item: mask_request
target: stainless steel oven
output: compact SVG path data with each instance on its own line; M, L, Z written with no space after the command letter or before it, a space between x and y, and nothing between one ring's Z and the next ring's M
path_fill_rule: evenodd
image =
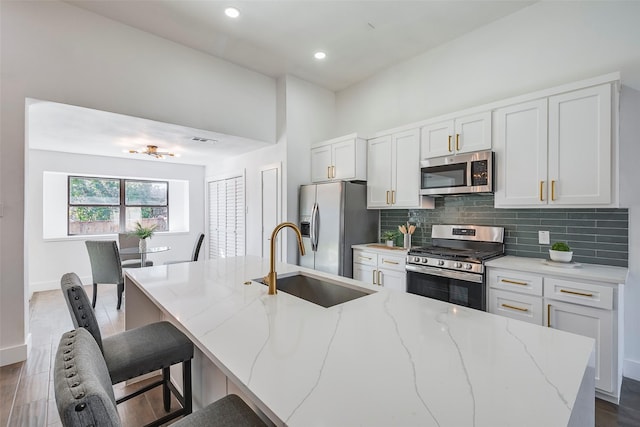
M418 247L411 248L407 256L406 270L407 274L407 292L480 310L486 311L486 285L484 261L504 254L504 228L468 225L433 225L432 230L432 246Z
M480 310L486 311L486 288L483 274L460 272L453 272L448 270L426 267L417 266L409 264L406 266L407 272L407 292Z
M479 193L492 193L494 177L493 168L493 160L494 156L492 151L482 151L473 153L448 156L421 161L421 187L420 194L434 196L452 194Z

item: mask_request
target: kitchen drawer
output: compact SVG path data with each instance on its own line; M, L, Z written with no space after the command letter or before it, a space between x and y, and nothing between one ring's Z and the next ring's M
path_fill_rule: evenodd
M358 250L354 250L353 262L356 263L377 267L377 260L378 254L374 252L370 252Z
M384 269L401 271L405 272L405 264L406 260L404 256L395 256L380 254L378 254L378 267Z
M539 325L543 325L543 302L541 297L522 294L492 288L489 291L489 304L488 311L491 313Z
M542 296L543 288L543 277L541 276L514 271L490 268L488 273L489 287L531 295Z
M613 310L613 288L606 286L564 280L553 278L545 278L544 287L544 294L546 298L589 306L609 310Z

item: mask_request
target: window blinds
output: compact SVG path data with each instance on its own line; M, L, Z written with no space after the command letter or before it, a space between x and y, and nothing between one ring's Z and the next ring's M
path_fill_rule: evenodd
M245 201L244 180L242 176L209 182L209 259L232 257L245 255Z

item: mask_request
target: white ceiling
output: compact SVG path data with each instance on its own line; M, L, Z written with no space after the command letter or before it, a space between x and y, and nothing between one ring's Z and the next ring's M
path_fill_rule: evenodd
M106 17L273 77L288 73L331 90L338 91L366 78L396 63L410 58L530 5L533 1L440 0L404 1L312 1L308 0L288 1L225 1L159 0L143 1L67 0L72 4ZM225 16L224 9L229 6L239 8L241 15L236 20ZM314 60L313 54L317 49L327 53L327 59L320 61Z
M308 0L288 1L98 0L67 0L70 4L273 77L290 74L334 91L343 89L397 63L410 58L530 5L533 1L442 0L404 1L318 1ZM29 109L29 143L31 148L152 160L151 156L125 153L131 149L142 150L147 144L157 145L161 151L172 151L179 155L162 161L196 164L211 156L232 156L263 147L268 144L227 135L51 102L34 102ZM233 21L223 14L228 5L240 9L241 16ZM190 141L193 136L217 140L216 145ZM323 61L314 60L313 53L318 50L326 52L328 57Z
M268 146L269 143L219 133L86 108L46 101L29 100L28 115L28 124L29 148L47 150L155 161L160 160L146 154L130 154L129 150L144 151L147 145L156 145L159 151L167 151L173 153L176 157L166 157L160 161L188 164L205 164L204 159L216 159L235 156L254 150ZM210 141L204 142L194 141L192 137L203 138Z

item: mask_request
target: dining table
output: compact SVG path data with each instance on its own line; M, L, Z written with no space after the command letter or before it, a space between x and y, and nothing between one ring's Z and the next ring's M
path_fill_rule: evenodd
M171 249L169 246L157 246L155 247L148 247L141 252L139 247L133 247L123 248L118 251L122 254L131 255L140 255L141 262L141 266L145 266L147 254L151 254L158 253L167 251Z

